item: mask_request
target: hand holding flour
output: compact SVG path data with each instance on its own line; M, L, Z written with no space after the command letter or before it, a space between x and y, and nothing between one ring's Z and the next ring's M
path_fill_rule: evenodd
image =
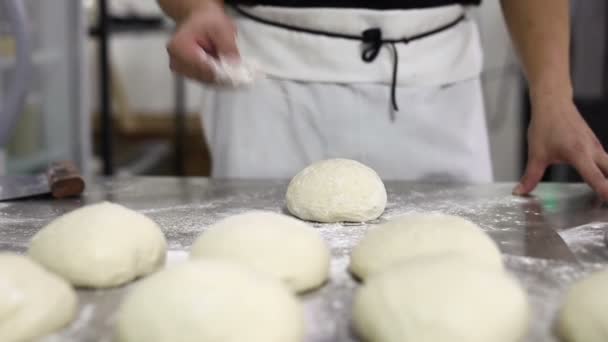
M167 47L170 58L170 66L173 71L186 77L203 82L235 85L253 82L253 68L241 62L236 42L236 27L230 18L225 14L221 4L211 1L200 6L178 22L178 30L172 38Z

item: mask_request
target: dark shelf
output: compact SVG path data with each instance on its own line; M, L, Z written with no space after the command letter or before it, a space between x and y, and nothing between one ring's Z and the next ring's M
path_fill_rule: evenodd
M125 16L109 16L108 19L110 28L109 33L113 34L120 33L142 33L151 32L168 31L170 28L162 17L151 17L132 15ZM89 30L89 35L95 37L100 37L100 32L99 27L91 27Z
M114 171L113 155L112 102L110 92L111 85L110 68L110 48L109 41L112 35L126 33L149 33L167 31L174 29L160 16L142 16L131 14L123 16L113 16L108 13L108 0L98 0L100 13L96 26L89 28L89 35L98 40L100 48L99 53L100 92L101 122L101 154L103 162L103 175L113 175ZM177 77L175 83L176 90L175 95L175 115L176 127L174 144L176 156L175 165L175 172L179 175L183 175L184 151L184 143L181 136L185 130L184 126L185 98L184 79Z

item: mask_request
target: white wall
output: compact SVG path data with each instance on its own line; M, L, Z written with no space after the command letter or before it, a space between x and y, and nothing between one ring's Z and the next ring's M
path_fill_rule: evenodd
M112 63L123 85L133 112L166 113L173 112L173 76L169 69L169 64L165 49L169 34L157 34L145 34L137 35L133 34L116 36L112 38L111 46L112 56ZM193 82L187 82L187 110L196 113L199 109L199 86ZM92 98L97 99L97 77L96 63L91 63L93 68L91 74L95 76L92 82ZM95 61L96 44L90 43L89 47L90 59Z
M513 52L504 24L498 0L486 0L481 8L475 11L479 24L486 56L485 71L483 76L489 120L492 151L496 180L501 181L515 180L520 172L521 133L520 92L519 77ZM168 68L168 60L165 50L165 44L169 36L168 34L126 35L114 37L112 41L112 59L124 82L130 103L134 111L155 112L171 112L173 104L173 80ZM198 86L190 82L187 87L188 96L187 107L190 112L197 112L199 105ZM149 0L138 0L148 2L149 7Z
M111 58L113 66L118 73L123 85L133 112L144 112L154 114L170 113L173 109L173 76L170 71L165 46L171 32L158 32L156 33L128 34L114 35L111 40ZM162 13L155 0L111 0L110 4L112 13L119 14L126 14L132 12L144 15L157 15ZM92 68L91 72L93 76L91 88L94 108L97 108L97 87L98 81L96 65L96 45L92 39L88 49ZM199 112L199 86L193 82L187 82L187 108L189 112ZM95 0L86 0L85 2L89 7L91 21L95 16Z

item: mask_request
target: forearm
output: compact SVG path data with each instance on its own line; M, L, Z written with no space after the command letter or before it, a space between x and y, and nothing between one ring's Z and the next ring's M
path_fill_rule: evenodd
M223 5L224 0L158 0L158 2L163 11L177 22L181 21L185 18L193 11L199 8L212 3Z
M501 0L504 14L514 43L524 67L525 73L529 83L532 102L545 101L571 101L573 94L569 62L570 32L569 0Z

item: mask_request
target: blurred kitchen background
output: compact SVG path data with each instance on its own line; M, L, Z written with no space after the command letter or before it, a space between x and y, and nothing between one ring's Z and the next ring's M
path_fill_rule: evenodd
M199 86L176 77L169 71L165 45L173 28L153 0L0 0L0 116L0 125L0 149L4 150L4 158L0 156L0 173L19 174L40 172L53 160L68 159L76 161L86 174L207 176L210 168L211 159L204 143L199 115ZM486 59L482 80L484 88L496 181L514 181L521 175L526 157L525 129L529 115L524 81L506 31L498 0L485 0L483 6L472 12L480 24ZM604 0L573 0L573 72L577 102L585 117L604 143L608 142L607 90L608 62L606 58L608 4ZM546 179L558 181L577 180L577 175L567 167L555 167L547 174ZM25 47L15 25L25 25L27 34ZM20 112L13 126L7 118L11 109ZM24 4L24 18L17 18L13 10ZM18 80L29 74L31 82L19 85ZM107 2L108 12L98 10L101 2ZM16 98L24 98L23 106L16 105ZM1 139L4 130L10 139ZM111 78L111 88L103 86Z

